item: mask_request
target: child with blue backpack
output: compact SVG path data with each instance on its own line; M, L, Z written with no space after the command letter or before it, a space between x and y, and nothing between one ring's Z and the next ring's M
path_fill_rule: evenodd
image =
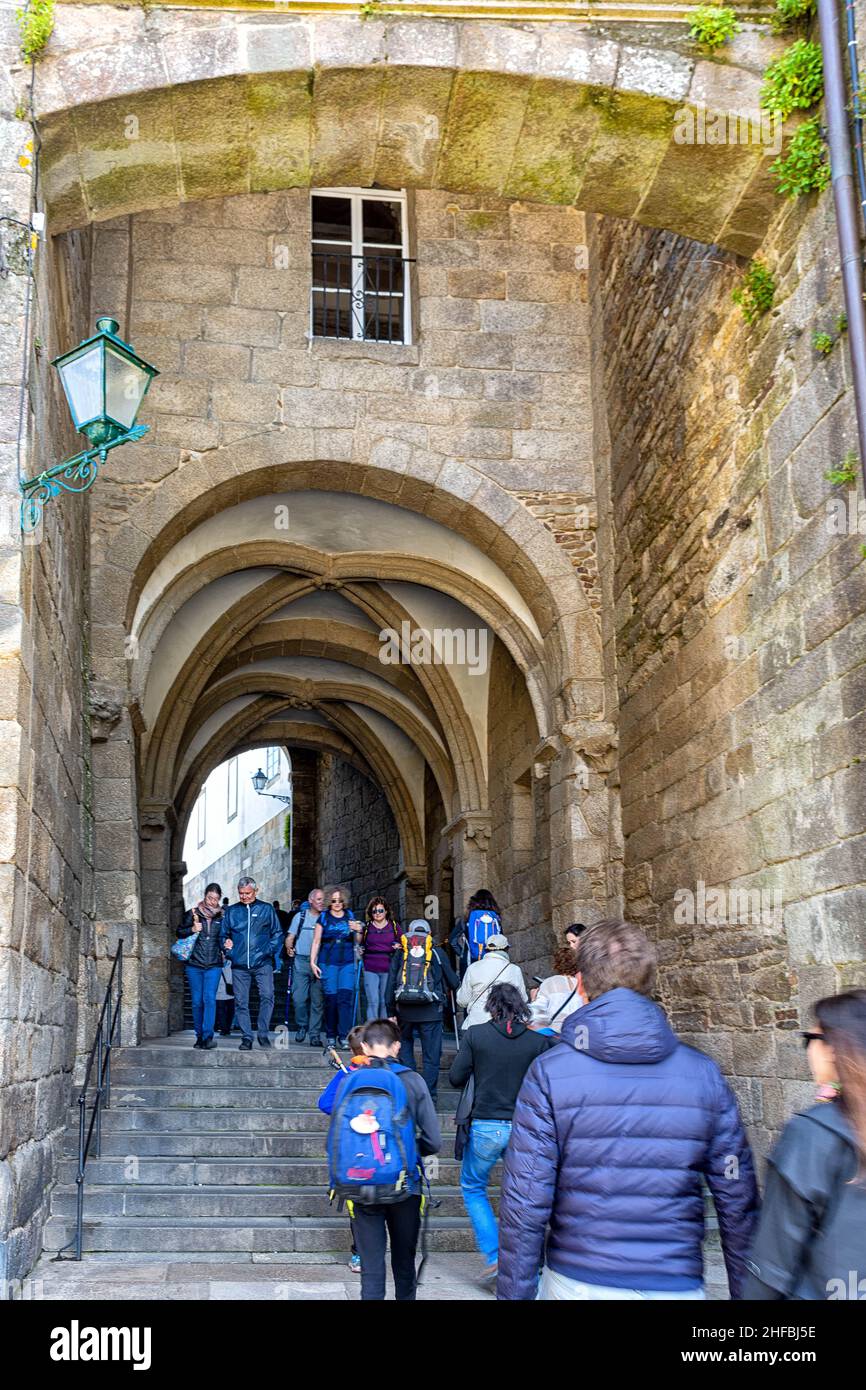
M424 1078L398 1062L401 1039L398 1027L389 1019L378 1019L365 1024L360 1040L369 1064L344 1076L336 1089L327 1143L331 1196L345 1203L352 1221L354 1239L361 1261L361 1301L384 1301L386 1282L385 1257L389 1237L396 1301L415 1301L417 1285L416 1256L425 1199L422 1159L439 1151L442 1142L439 1122Z
M364 1052L362 1042L364 1025L352 1027L347 1039L351 1055L348 1066L341 1065L335 1076L330 1080L317 1101L318 1107L324 1114L332 1115L337 1092L344 1078L360 1067L369 1065L370 1059ZM354 1223L350 1220L350 1226L352 1234L352 1245L348 1268L354 1273L361 1274L361 1266L354 1233Z

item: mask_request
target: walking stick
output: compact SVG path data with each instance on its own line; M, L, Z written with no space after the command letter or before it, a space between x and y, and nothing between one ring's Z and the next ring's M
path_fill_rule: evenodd
M354 992L354 1001L352 1027L356 1025L358 1012L360 1001L360 982L362 963L362 959L358 959L356 967L356 974Z
M449 991L451 1000L454 1030L455 1042L458 1052L460 1045L458 1031L458 1020L456 1000L453 989Z
M291 1004L291 996L293 981L293 959L289 958L288 962L287 971L286 999L285 1004L285 1023L287 1031L289 1024L289 1015Z

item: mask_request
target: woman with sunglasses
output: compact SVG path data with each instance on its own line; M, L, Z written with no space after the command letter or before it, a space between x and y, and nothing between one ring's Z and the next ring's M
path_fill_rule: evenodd
M765 1198L742 1298L760 1300L827 1300L866 1297L866 990L858 989L819 1001L814 1007L816 1026L802 1035L810 1068L818 1087L815 1105L793 1116L768 1161Z
M310 955L310 970L322 983L325 1027L328 1047L348 1047L348 1034L353 1024L355 981L355 945L364 926L349 915L349 895L344 887L336 886L325 891L325 905L315 929Z
M393 951L399 948L402 931L385 899L377 894L367 904L362 942L364 979L368 1020L379 1019L387 1016L385 1000L388 977Z

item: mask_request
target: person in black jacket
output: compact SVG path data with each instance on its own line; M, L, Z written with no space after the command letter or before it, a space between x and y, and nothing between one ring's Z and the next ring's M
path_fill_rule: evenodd
M354 1241L361 1260L361 1301L380 1301L385 1299L385 1262L386 1244L389 1238L396 1301L415 1301L417 1285L415 1261L421 1222L421 1174L409 1174L406 1197L384 1205L355 1204L352 1224ZM408 1108L415 1125L417 1151L421 1159L439 1152L442 1132L426 1083L415 1072L401 1069L399 1074L407 1095ZM371 1020L362 1028L361 1041L364 1052L369 1058L369 1070L394 1066L400 1047L400 1032L390 1019Z
M791 1118L769 1160L764 1203L741 1297L753 1300L825 1300L866 1298L866 990L861 989L823 999L813 1006L817 1027L802 1034L811 1071L818 1086L817 1104Z
M485 1261L484 1282L493 1283L498 1270L498 1226L487 1192L491 1171L505 1151L510 1139L515 1102L526 1072L536 1058L559 1040L527 1029L531 1009L513 984L503 983L492 986L485 1005L491 1021L465 1030L459 1051L448 1074L451 1086L462 1087L474 1076L474 1092L469 1139L464 1152L461 1173L463 1199L474 1230L476 1243Z
M187 911L177 933L178 938L186 938L195 933L197 938L185 968L190 990L196 1048L211 1049L217 1046L214 1034L216 1011L216 998L223 960L220 935L222 913L220 885L214 883L207 885L202 901Z
M443 952L431 944L429 923L422 919L415 919L410 923L392 960L386 988L386 1006L391 1016L396 1018L402 1037L400 1060L407 1067L415 1069L414 1040L417 1031L421 1043L423 1062L423 1075L435 1106L437 1100L443 1033L443 1010L448 991L459 988L459 980ZM415 959L424 961L425 968L421 985L423 997L410 997L408 971Z

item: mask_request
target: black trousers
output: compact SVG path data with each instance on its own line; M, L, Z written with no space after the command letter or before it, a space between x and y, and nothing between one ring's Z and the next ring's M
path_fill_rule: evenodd
M267 1036L270 1028L274 1002L273 967L269 962L250 970L233 964L232 978L236 1019L245 1040L252 1040L252 1028L249 1005L251 985L254 976L258 988L259 996L257 1031L259 1038Z
M407 1021L398 1011L398 1019L401 1035L400 1062L412 1070L416 1070L414 1051L414 1043L416 1032L420 1039L422 1052L422 1073L435 1106L437 1102L439 1074L443 1042L443 1024L441 1015L437 1020L422 1022Z
M366 1207L356 1203L354 1209L353 1226L354 1238L361 1261L361 1301L384 1301L386 1285L386 1239L390 1236L391 1264L397 1301L414 1301L416 1297L416 1253L421 1221L421 1196L415 1195L389 1205Z

